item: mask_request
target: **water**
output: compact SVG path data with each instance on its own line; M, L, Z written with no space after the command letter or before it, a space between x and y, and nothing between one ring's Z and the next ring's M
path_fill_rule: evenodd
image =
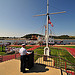
M0 40L0 42L4 43L11 42L12 45L15 41L16 42L20 43L21 42L25 43L27 41L23 40Z
M64 43L75 42L75 40L70 40L72 39L68 40L63 40ZM60 40L55 40L58 41L62 41Z
M19 42L25 43L27 41L25 40L0 40L0 42L4 43L11 42L12 45L15 41L16 42L21 43ZM72 39L68 40L63 40L64 43L75 42L75 40L70 40ZM58 41L62 41L60 40L55 40Z

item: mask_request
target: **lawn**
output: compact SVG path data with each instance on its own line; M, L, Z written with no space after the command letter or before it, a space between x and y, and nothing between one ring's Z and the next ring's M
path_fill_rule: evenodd
M33 48L31 46L25 46L25 49ZM12 46L15 48L21 48L21 46ZM10 45L10 47L11 47L11 46Z
M0 55L8 55L10 54L6 54L5 49L5 47L3 47L3 53L2 51L2 47L0 47ZM33 47L27 46L26 45L25 49L28 49ZM20 47L15 47L14 45L14 48L22 48ZM14 51L13 55L15 53Z
M73 56L65 49L64 51L62 48L58 49L59 48L50 47L51 52L51 56L57 56L69 61L73 63L75 63L75 58L73 58ZM35 48L34 53L35 53L43 55L44 53L44 47L40 47L36 49ZM37 58L36 56L35 60Z
M73 58L73 57L66 49L58 48L50 47L51 52L51 56L55 56L60 57L74 64L75 62L75 58ZM55 61L55 65L56 67L60 67L65 69L65 65L65 61L63 60L58 59L60 58L53 57L52 59L56 60ZM44 54L44 47L40 47L36 49L35 48L34 53L36 53L42 55ZM70 66L74 66L73 65L67 62L66 61L67 69L66 67L67 70L71 70L74 71L74 68ZM35 59L34 57L35 61L40 57L42 56L35 55L35 57L34 55ZM61 63L64 62L64 64ZM62 66L61 67L61 65L62 65Z
M75 48L75 46L60 46L63 47L74 48Z
M35 48L34 53L35 53L43 55L44 51L44 47L40 47L36 49ZM35 55L34 57L35 61L40 57L42 56L39 56Z
M0 52L0 55L5 55L7 53L3 52Z
M51 50L51 55L53 56L57 56L67 60L73 63L75 63L75 59L65 48L64 50L60 48L58 51L58 49L50 48Z

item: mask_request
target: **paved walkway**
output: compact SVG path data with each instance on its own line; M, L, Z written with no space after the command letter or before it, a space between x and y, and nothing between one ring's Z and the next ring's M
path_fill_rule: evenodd
M10 60L0 63L0 75L61 75L61 73L59 69L51 68L52 67L47 67L44 65L34 64L34 67L30 69L27 73L24 73L20 72L20 60L15 59L11 59L13 60ZM65 72L64 75L66 75Z

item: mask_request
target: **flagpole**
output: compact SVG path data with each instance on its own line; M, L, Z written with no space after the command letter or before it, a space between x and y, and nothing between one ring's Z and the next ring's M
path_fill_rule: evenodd
M47 29L46 40L46 47L48 47L48 9L49 3L48 5L48 0L47 1Z
M48 8L49 4L48 5L48 0L47 1L47 27L46 40L46 47L44 49L44 55L48 55L46 56L44 56L44 60L47 60L47 56L49 56L49 50L48 43L48 39L49 35L47 34L49 34L48 27L48 14L49 16L48 12Z
M45 37L46 43L46 47L44 49L44 55L48 55L49 57L50 53L50 50L48 46L48 44L49 38L48 40L49 36L49 31L48 27L49 29L48 24L48 16L54 14L65 13L65 11L61 12L52 13L48 13L49 1L50 0L47 0L47 14L33 15L35 16L33 17L38 16L45 16L46 15L47 17L47 23L46 28L47 26L47 31ZM51 27L52 26L53 28L53 25L50 20Z

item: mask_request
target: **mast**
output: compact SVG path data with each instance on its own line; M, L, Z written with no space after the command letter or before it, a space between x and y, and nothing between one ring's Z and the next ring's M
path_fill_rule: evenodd
M51 55L49 53L50 48L49 50L48 43L49 33L48 29L49 31L48 27L49 29L48 24L48 15L57 14L65 13L66 11L59 12L53 13L48 13L49 1L50 0L47 0L47 14L34 15L34 17L39 16L47 16L47 27L46 25L47 29L46 36L45 35L46 39L46 47L44 49L44 55L49 55L47 56Z
M48 30L48 9L49 3L48 5L48 0L47 1L47 28L46 39L46 47L48 47L48 33L49 35Z

